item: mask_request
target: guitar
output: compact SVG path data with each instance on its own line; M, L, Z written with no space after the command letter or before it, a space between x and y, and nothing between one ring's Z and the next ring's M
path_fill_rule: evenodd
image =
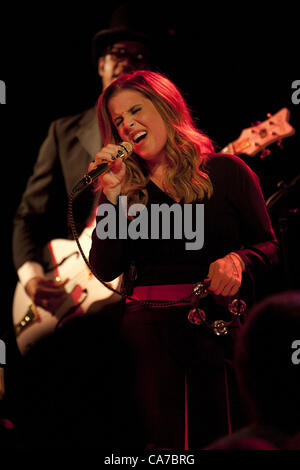
M238 139L228 144L225 148L220 151L223 153L228 153L236 155L244 154L252 157L256 155L260 152L262 152L262 157L266 156L271 152L265 148L275 142L281 143L281 140L294 134L295 130L289 123L290 112L287 108L283 108L271 117L270 113L267 120L249 128L244 129L241 133Z
M81 256L75 241L57 239L48 243L47 250L52 258L52 262L56 267L48 273L50 278L59 280L69 278L69 282L64 286L68 296L65 302L53 313L39 306L34 305L21 284L17 284L13 300L13 320L17 344L20 351L23 355L41 338L53 332L60 324L74 316L86 314L98 311L102 306L119 301L121 297L104 286L92 275ZM250 128L244 129L239 138L223 149L221 153L243 154L253 156L262 151L269 145L295 133L295 129L288 123L290 113L288 108L284 108L264 122ZM87 258L91 245L91 234L94 227L89 225L83 232L79 238L79 242ZM109 284L115 289L119 291L122 281L122 275Z
M99 311L103 306L120 301L121 297L107 288L90 272L81 255L75 241L60 239L55 239L48 243L46 250L47 258L49 256L54 267L45 275L51 279L61 280L69 279L64 288L68 295L65 300L55 312L50 312L43 308L34 304L19 281L17 285L13 298L12 315L17 345L21 354L25 355L38 340L54 332L57 327L74 317ZM80 245L87 258L91 245L91 236L95 223L86 228L79 238ZM122 275L107 284L116 290L120 290L122 279Z

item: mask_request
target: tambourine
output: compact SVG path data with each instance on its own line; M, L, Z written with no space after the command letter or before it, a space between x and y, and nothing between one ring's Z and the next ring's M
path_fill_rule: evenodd
M238 318L245 313L247 307L245 302L238 298L233 299L229 304L228 302L227 308L233 318L229 321L221 320L215 320L211 322L207 322L207 316L204 310L200 308L199 304L201 299L205 298L209 294L208 289L210 285L210 279L206 279L197 283L193 287L193 291L191 299L191 308L188 314L188 321L195 325L203 325L209 328L218 336L224 336L228 334L230 329L234 326Z

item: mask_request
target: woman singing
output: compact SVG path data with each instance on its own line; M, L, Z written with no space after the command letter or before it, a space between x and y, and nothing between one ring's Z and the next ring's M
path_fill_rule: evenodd
M102 280L109 281L124 273L127 289L130 281L132 289L127 291L131 298L159 304L155 306L131 301L125 302L121 331L132 354L135 370L135 396L145 427L147 448L176 450L199 448L228 433L239 424L239 408L232 381L232 375L229 365L233 336L232 331L222 337L203 325L197 326L189 322L188 317L191 305L183 299L191 295L194 283L206 279L209 283L209 297L219 307L227 304L247 286L262 282L268 271L277 263L278 245L267 212L257 177L242 160L235 156L215 153L211 140L196 127L183 97L174 84L163 75L148 71L138 71L120 77L104 90L98 101L98 119L105 145L90 165L89 171L104 161L110 162L109 171L99 177L98 184L102 189L99 208L104 204L111 206L116 216L115 226L117 236L99 236L100 230L94 230L90 255L91 265ZM140 216L140 226L128 231L127 236L118 236L119 215L126 195L128 228ZM164 232L165 216L153 221L154 208L172 209L168 220L170 231ZM130 143L134 149L127 161L116 157L122 141ZM137 204L140 212L130 213L130 208ZM155 237L153 228L157 228L157 220L161 222ZM97 216L97 225L103 220L103 214ZM202 243L195 243L200 237L200 231L203 235ZM191 243L192 232L195 244Z

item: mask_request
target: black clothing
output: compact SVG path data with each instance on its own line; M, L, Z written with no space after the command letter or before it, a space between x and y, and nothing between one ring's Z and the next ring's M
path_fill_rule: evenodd
M185 306L150 308L134 303L127 303L124 310L122 334L131 351L137 374L135 388L136 397L147 432L148 448L187 449L186 438L188 432L188 445L190 449L207 445L215 439L237 429L244 423L231 362L233 343L233 333L225 337L217 337L208 329L191 325L187 319L189 308ZM171 232L171 239L117 239L99 239L95 228L89 260L101 279L108 281L128 270L130 263L135 262L137 277L135 286L194 283L208 276L209 264L233 251L239 254L245 263L244 282L251 280L259 281L277 263L278 245L273 232L256 175L237 157L226 155L212 155L206 161L205 168L210 176L214 189L212 199L204 201L204 246L198 250L185 250L185 243L192 240L174 238L175 224ZM147 218L149 234L151 234L151 204L166 204L170 206L176 202L149 180L147 187L149 198ZM111 204L103 194L100 199L100 204ZM195 204L193 204L193 225L196 221ZM118 206L112 206L116 209L118 235ZM97 223L104 219L97 216Z
M273 231L256 175L237 157L226 155L215 155L207 159L206 170L209 174L213 184L214 192L210 200L204 201L204 247L199 250L185 250L185 243L190 241L184 237L180 239L137 240L99 239L95 230L89 259L102 280L109 281L127 271L130 261L134 259L137 270L137 278L136 285L148 285L190 283L195 283L207 275L209 266L214 261L233 251L239 254L245 263L246 267L246 272L256 279L264 276L271 267L277 263L278 253L278 244ZM149 194L148 210L150 204L166 204L170 206L176 202L172 199L150 180L147 186ZM109 202L102 193L100 204ZM182 209L184 202L180 202Z
M92 108L77 115L61 118L51 123L47 136L40 149L33 173L28 182L14 220L13 245L13 258L16 271L27 261L34 261L44 265L43 249L48 241L58 238L70 238L71 234L67 220L68 196L75 185L87 171L89 165L102 145L97 121L96 108ZM95 195L88 189L74 200L73 212L79 234L85 228L93 210Z

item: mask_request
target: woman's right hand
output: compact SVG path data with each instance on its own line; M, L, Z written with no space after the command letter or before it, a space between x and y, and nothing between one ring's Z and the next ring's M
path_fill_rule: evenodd
M96 154L94 161L90 163L88 170L89 172L95 168L102 163L106 162L110 162L110 166L108 170L97 178L95 185L96 190L97 189L102 186L103 191L106 196L111 202L116 203L119 195L121 191L121 185L126 173L126 166L122 159L118 158L114 159L117 155L121 148L120 146L113 144L109 144L102 148L100 152Z

